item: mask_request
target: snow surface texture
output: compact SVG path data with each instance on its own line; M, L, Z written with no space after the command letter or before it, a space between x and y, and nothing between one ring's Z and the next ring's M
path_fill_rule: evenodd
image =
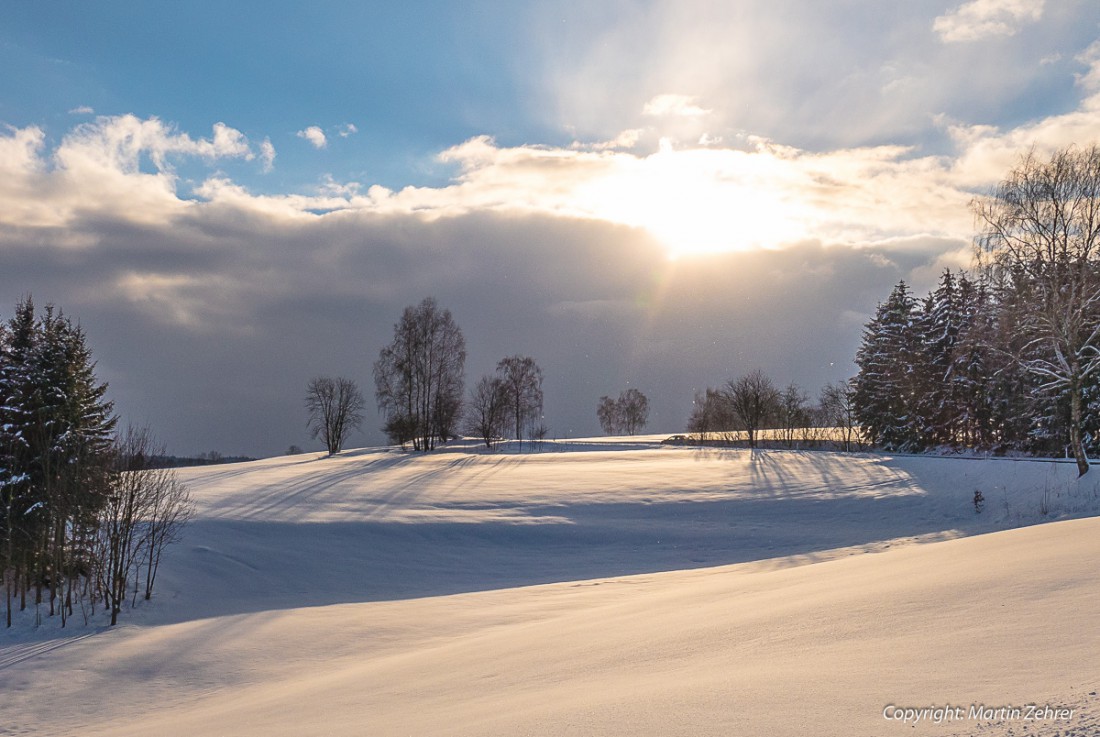
M197 503L197 516L163 564L155 600L126 613L119 628L46 625L33 629L26 611L19 627L0 634L0 735L825 735L956 734L1089 736L1100 732L1100 627L1100 520L1079 518L1100 510L1100 471L1077 482L1072 463L662 447L651 439L559 443L486 453L466 444L424 456L384 449L347 452L331 459L315 454L180 471ZM1011 717L911 722L884 719L885 707L1018 706L1033 704L1075 709L1070 720L1025 721ZM975 489L987 499L982 514L973 509Z

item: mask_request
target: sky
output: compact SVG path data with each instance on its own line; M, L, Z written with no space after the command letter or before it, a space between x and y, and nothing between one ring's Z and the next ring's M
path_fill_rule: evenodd
M795 381L809 393L852 375L862 327L899 278L925 293L944 269L970 266L975 225L969 203L992 190L1024 153L1100 141L1100 5L1090 0L972 0L968 2L768 1L303 3L298 2L7 3L0 10L0 318L8 318L21 295L55 304L81 323L123 421L149 425L173 453L278 454L291 445L321 447L307 432L303 390L314 375L354 378L368 397L366 420L352 445L382 443L370 369L404 307L431 295L451 311L466 336L468 386L510 354L531 355L544 370L545 422L554 438L597 434L597 399L634 386L650 396L652 432L682 431L696 392L761 367L781 386Z

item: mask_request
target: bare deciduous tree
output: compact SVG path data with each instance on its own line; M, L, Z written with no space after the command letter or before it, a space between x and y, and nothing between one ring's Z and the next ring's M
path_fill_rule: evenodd
M778 411L783 440L788 448L792 448L798 438L799 431L805 428L809 421L809 415L806 405L808 398L805 392L795 383L790 383L779 396Z
M135 600L139 585L136 579L143 563L145 567L144 599L150 600L162 556L166 547L179 539L180 532L193 512L187 488L178 481L174 470L156 466L156 459L165 455L163 446L158 446L147 429L128 428L115 442L115 466L111 488L100 514L99 529L98 579L104 601L111 613L111 624L115 625L132 579Z
M852 380L845 382L840 382L823 387L819 401L820 410L824 420L827 424L840 429L842 433L845 453L851 451L854 442L862 449L862 434L856 421L855 400L855 391Z
M182 530L194 513L188 488L179 482L174 471L166 468L149 468L139 472L142 477L141 481L145 486L148 499L144 521L146 526L145 549L145 576L144 599L150 600L163 553L168 546L179 541Z
M1026 154L990 197L976 200L973 207L983 227L977 239L978 259L1009 289L1020 309L1016 317L1027 338L1014 357L1029 372L1043 379L1045 389L1066 392L1070 406L1069 441L1081 476L1090 469L1082 438L1085 386L1100 370L1100 145L1083 148L1071 147L1054 152L1049 161L1041 160L1034 151Z
M461 412L464 383L465 344L463 335L449 310L440 308L433 298L425 298L419 305L407 307L395 327L393 341L381 350L374 367L377 402L386 419L384 428L392 439L403 444L411 440L416 450L430 451L434 448L436 439L445 440L455 435Z
M599 398L596 412L599 423L604 434L610 436L619 434L620 430L620 420L618 403L610 397L605 395Z
M345 378L315 377L309 381L305 401L306 407L309 413L308 425L314 438L321 437L330 456L339 452L350 431L360 426L363 416L364 398L354 381Z
M639 390L634 387L621 392L617 402L623 430L628 435L634 435L643 430L648 421L649 406L647 397Z
M601 397L597 407L597 417L605 434L610 435L624 434L629 435L634 435L644 428L648 420L648 399L642 392L635 388L631 388L621 392L618 398L614 400L607 396Z
M750 448L756 448L757 432L774 416L780 395L770 380L761 370L757 369L739 378L728 382L725 391L732 409L747 434Z
M523 437L525 428L534 426L540 418L543 406L542 373L534 358L516 355L501 360L497 366L497 373L503 384L514 429L514 437L520 441Z
M483 376L471 391L467 409L467 431L483 440L487 448L491 448L494 441L502 436L508 423L509 416L508 398L502 381L499 377Z
M722 434L727 434L727 440L731 439L729 434L737 427L738 421L731 408L728 396L724 392L708 387L703 393L697 393L694 399L692 411L687 427L688 432L698 434L700 442L706 442L712 440L711 435L717 433L720 439Z

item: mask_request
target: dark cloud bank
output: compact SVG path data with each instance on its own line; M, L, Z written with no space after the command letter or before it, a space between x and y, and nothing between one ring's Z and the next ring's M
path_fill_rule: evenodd
M682 431L695 391L760 366L781 384L794 380L815 394L821 384L849 377L862 324L899 277L913 279L920 290L929 288L944 254L966 247L961 242L918 239L869 249L805 243L788 248L673 260L642 231L598 222L549 217L479 214L435 219L350 212L280 223L209 203L163 229L110 221L83 222L81 245L54 246L72 240L45 232L0 234L0 316L8 318L18 296L32 292L37 303L54 302L82 322L123 420L150 424L173 452L277 454L293 443L310 449L302 400L307 379L318 374L348 375L372 395L371 366L403 307L430 295L451 310L466 336L468 385L507 354L534 355L545 372L546 422L554 438L597 434L596 399L633 385L651 397L651 432ZM372 410L354 444L382 444L379 419Z

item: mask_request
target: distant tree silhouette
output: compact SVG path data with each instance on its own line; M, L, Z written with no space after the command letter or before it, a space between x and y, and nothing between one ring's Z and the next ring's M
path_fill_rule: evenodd
M516 355L501 360L497 366L497 373L503 385L512 422L515 439L523 439L525 427L532 427L540 418L543 406L542 371L532 357Z
M844 452L851 452L853 443L862 448L862 434L856 418L854 398L854 380L829 384L822 388L819 400L819 407L824 421L828 426L841 428L843 435Z
M788 448L794 447L798 432L809 424L809 412L807 406L808 396L798 385L792 382L780 394L777 408L783 440Z
M603 431L606 435L617 435L621 434L634 435L644 428L648 420L648 398L635 387L622 391L616 400L606 396L601 397L597 406L597 416Z
M750 448L756 448L757 434L775 415L779 402L779 394L772 382L763 371L757 369L739 378L726 383L725 391L730 407L747 434Z
M487 448L491 448L494 441L504 434L508 425L509 415L508 396L501 377L483 376L471 391L467 406L467 431L483 440Z
M307 390L305 402L309 414L308 425L314 438L320 437L330 456L339 452L350 431L360 426L363 418L364 399L358 387L352 380L340 377L316 377L310 380Z
M465 342L461 331L449 310L440 308L434 298L425 298L419 305L407 307L394 327L394 337L390 344L381 349L379 358L374 365L375 393L379 408L385 416L384 429L392 440L403 444L411 440L416 450L428 451L434 449L436 440L446 440L455 436L461 413L464 384Z
M601 397L598 401L596 413L603 433L610 436L618 435L620 431L620 423L619 410L617 401L606 395Z

